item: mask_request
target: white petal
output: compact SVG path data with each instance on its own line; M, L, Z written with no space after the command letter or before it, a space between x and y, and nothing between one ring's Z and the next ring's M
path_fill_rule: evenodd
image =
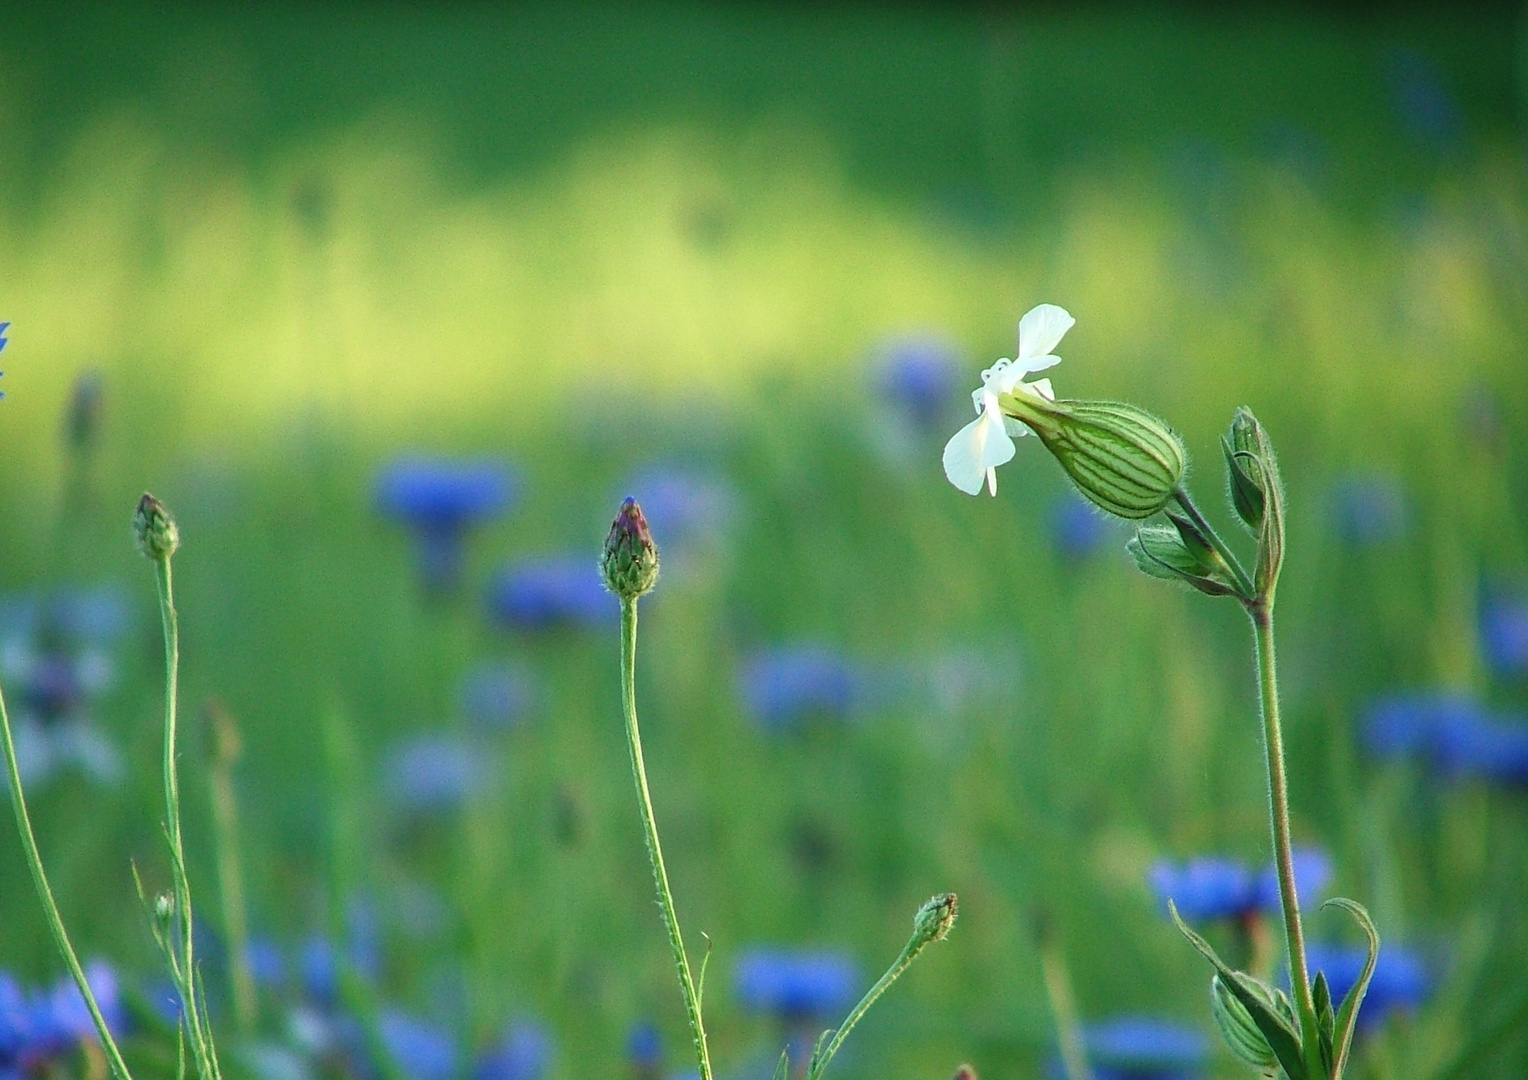
M1015 364L1013 369L1019 378L1050 368L1061 362L1061 358L1053 354L1047 354L1041 356L1025 359Z
M1032 383L1022 384L1037 394L1051 401L1056 400L1050 379L1039 379Z
M1064 335L1075 323L1075 319L1061 307L1051 304L1041 304L1027 312L1021 319L1018 330L1019 343L1016 363L1023 364L1051 353ZM1042 370L1031 366L1028 370Z
M1019 437L1029 435L1030 431L1023 423L1011 417L1004 415L1003 420L1004 430L1011 436Z
M1015 447L1000 422L995 424L989 410L984 410L983 414L955 434L946 445L943 455L943 465L947 477L954 486L971 495L978 495L984 482L988 480L987 471L1011 459L1015 453Z

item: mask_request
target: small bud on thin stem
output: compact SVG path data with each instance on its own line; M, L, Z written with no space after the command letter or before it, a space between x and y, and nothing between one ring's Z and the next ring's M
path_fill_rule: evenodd
M942 940L947 936L955 921L957 912L957 898L955 893L945 893L933 897L920 908L915 917L915 936L922 939L923 943Z
M647 522L634 498L628 496L623 502L611 526L600 561L600 569L607 587L623 600L633 600L647 593L654 587L659 571L658 549L654 542Z
M145 556L157 562L167 561L179 546L178 528L167 508L152 494L145 492L139 502L133 520L134 535L141 551Z

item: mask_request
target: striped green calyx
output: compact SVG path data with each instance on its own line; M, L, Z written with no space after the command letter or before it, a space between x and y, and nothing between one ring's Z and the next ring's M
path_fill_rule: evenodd
M1007 394L999 401L1005 411L1031 428L1056 458L1084 496L1109 513L1131 520L1144 519L1162 510L1177 491L1186 463L1186 452L1178 435L1164 422L1144 410L1126 403L1084 400L1050 401L1030 393L1021 398Z

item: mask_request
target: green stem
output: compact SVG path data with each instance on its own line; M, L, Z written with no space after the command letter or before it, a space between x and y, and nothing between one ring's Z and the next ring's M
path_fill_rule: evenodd
M1174 494L1174 499L1203 534L1227 565L1236 581L1243 597L1252 597L1256 594L1254 584L1231 549L1219 535L1193 502L1186 489L1179 487Z
M1266 606L1255 604L1248 607L1254 629L1268 775L1271 826L1292 986L1303 1026L1313 1028L1305 1035L1314 1040L1315 1012L1307 964L1293 862L1287 787L1277 682L1272 615Z
M193 1057L203 1080L217 1076L210 1057L197 987L198 980L194 957L194 930L189 881L183 852L176 752L178 678L178 620L174 605L171 560L166 557L154 560L164 642L166 692L163 745L163 779L166 808L165 828L171 856L171 872L180 931L180 959L182 1008Z
M690 1024L701 1080L713 1080L699 1002L682 938L664 862L646 775L636 709L635 688L635 665L637 622L637 599L623 597L621 654L622 697L628 747L643 820L647 848Z
M2 693L0 693L0 740L3 744L12 803L26 859L56 945L82 997L99 1036L113 1075L119 1080L133 1080L109 1029L68 936L44 869L24 798L10 722Z
M847 1037L863 1016L909 966L930 940L915 933L897 959L870 989L853 1009L835 1032L831 1040L816 1059L808 1074L808 1080L818 1080Z
M240 849L237 799L232 775L237 739L232 718L218 705L209 706L208 715L218 729L213 733L217 748L213 756L211 774L214 830L224 924L230 952L229 971L235 1017L240 1033L246 1037L252 1035L256 1018L257 1002L248 956L248 933L243 878L239 857Z
M1068 968L1058 937L1048 917L1042 917L1037 937L1043 976L1057 1031L1059 1050L1067 1080L1095 1080L1088 1061Z

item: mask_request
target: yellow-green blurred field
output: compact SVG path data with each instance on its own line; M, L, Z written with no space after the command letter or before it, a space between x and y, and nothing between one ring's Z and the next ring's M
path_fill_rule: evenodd
M1159 914L1145 877L1154 859L1209 853L1267 859L1266 806L1245 629L1233 611L1136 575L1117 536L1080 558L1052 538L1062 474L1030 439L990 500L964 497L940 475L939 454L984 366L1011 352L1018 316L1047 300L1077 316L1053 376L1062 394L1139 401L1184 432L1200 499L1225 521L1216 439L1238 404L1254 408L1278 444L1293 511L1280 615L1297 838L1332 854L1337 891L1368 903L1387 938L1425 952L1436 978L1428 1003L1365 1041L1361 1077L1521 1076L1528 1040L1509 1036L1460 1074L1443 1071L1528 984L1528 808L1523 787L1434 782L1419 768L1365 756L1357 721L1378 694L1448 688L1521 717L1523 677L1492 671L1478 638L1482 596L1528 582L1524 335L1528 311L1528 212L1520 12L1269 10L660 4L575 7L373 6L0 9L0 315L11 324L0 408L0 585L11 597L79 584L124 589L131 613L93 717L126 762L115 785L65 773L32 794L42 845L77 941L143 982L156 961L132 892L129 859L163 879L158 825L158 642L151 575L127 538L137 493L153 489L179 516L185 706L225 701L247 744L238 774L252 925L290 949L364 899L381 928L376 992L480 1047L514 1016L550 1032L549 1078L623 1075L626 1032L649 1019L666 1037L665 1077L686 1069L683 1013L652 898L620 731L615 635L607 629L503 630L486 617L482 594L504 562L556 552L592 559L627 484L655 464L701 472L733 494L727 522L675 567L645 614L640 680L655 796L685 927L715 943L709 1007L720 1076L768 1076L781 1033L732 994L737 956L757 943L843 949L869 977L899 949L916 904L944 888L961 893L963 920L857 1031L843 1077L944 1077L970 1059L985 1080L1043 1076L1054 1038L1030 929L1037 909L1055 914L1085 1017L1154 1012L1210 1029L1204 967ZM462 587L446 600L421 596L406 532L376 513L375 477L400 452L508 458L523 482L513 511L470 535ZM458 732L461 676L486 661L534 672L539 705L482 749L494 772L456 811L413 820L389 805L378 770L410 732ZM830 645L887 683L850 722L820 718L783 737L748 720L739 668L760 646ZM887 405L874 366L889 341L930 333L949 342L962 371L938 431L907 426ZM9 828L0 840L0 967L38 983L59 970ZM192 878L220 927L201 734L184 752ZM1395 485L1405 511L1376 543L1343 536L1341 501L1355 476ZM100 443L72 458L59 432L78 377L102 377ZM898 691L900 676L955 667L967 682L945 703ZM264 997L258 1040L287 1039L287 998ZM1319 935L1344 936L1339 915L1320 915ZM1207 1075L1253 1075L1219 1056Z

